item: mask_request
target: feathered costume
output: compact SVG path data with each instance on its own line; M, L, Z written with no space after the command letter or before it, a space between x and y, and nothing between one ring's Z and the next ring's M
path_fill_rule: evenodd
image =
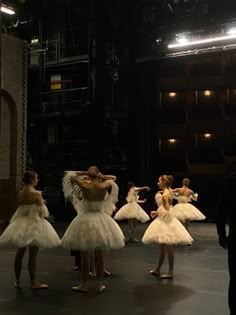
M13 216L8 226L2 234L0 238L0 245L12 247L20 248L28 246L36 246L42 248L51 248L59 246L61 242L56 232L51 225L45 218L49 216L48 208L44 205L40 206L36 204L32 204L30 205L20 205Z
M158 206L157 216L151 223L148 227L143 236L142 241L145 244L151 244L155 243L171 245L178 244L190 244L193 240L189 233L187 231L179 220L172 215L172 206L169 211L165 209L162 204L162 196L160 192L155 195L155 199Z
M81 250L85 251L97 249L103 249L105 250L116 249L124 247L124 235L117 223L112 219L108 213L111 213L111 209L113 209L118 197L118 187L115 182L111 180L105 180L111 184L112 189L110 194L107 193L103 201L92 201L84 199L81 189L75 184L71 184L70 178L78 175L74 172L67 172L63 180L63 189L65 197L70 199L78 214L71 223L65 233L62 239L62 245L63 247L75 250Z
M173 215L177 218L182 222L184 222L187 220L192 221L205 220L206 218L206 216L193 205L190 202L193 200L195 200L196 202L198 195L196 194L195 193L193 197L181 196L177 196L178 203L175 205L171 211Z
M129 191L127 196L126 198L127 204L120 208L116 214L115 213L114 219L118 221L126 219L130 219L134 218L142 222L143 223L151 219L149 217L148 215L142 208L138 203L138 192L137 187L132 187Z

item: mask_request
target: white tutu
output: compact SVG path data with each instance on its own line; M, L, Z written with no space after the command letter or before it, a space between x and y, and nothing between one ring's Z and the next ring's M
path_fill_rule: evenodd
M157 211L158 215L156 219L151 223L145 232L142 241L145 244L151 244L155 243L171 245L178 244L190 244L193 240L192 238L180 221L174 217L172 215L170 211L165 210L163 206L160 206Z
M134 187L133 187L126 197L127 204L120 208L114 217L114 219L120 221L120 220L129 219L136 219L142 222L143 223L151 219L149 217L148 215L142 208L138 203L138 197L139 199L138 193L136 189L138 188Z
M105 211L110 204L110 200L98 201L89 201L84 199L80 203L80 210L77 216L71 223L65 233L62 239L62 246L66 248L71 249L77 250L77 249L86 251L96 249L102 249L106 250L122 248L125 245L124 240L124 236L122 231L118 225Z
M179 196L178 199L178 203L172 208L171 212L173 215L174 216L182 222L186 221L185 220L196 221L200 220L204 220L206 219L205 215L194 206L190 203L189 204L190 199L188 197L184 196Z
M49 214L46 206L39 206L36 204L29 205L23 205L19 206L17 210L13 216L8 226L2 234L0 238L0 245L20 248L28 246L37 246L41 248L50 248L59 246L61 242L56 232L51 225L44 217L47 217Z
M143 223L151 219L150 218L148 215L142 208L139 204L134 201L128 203L119 209L117 213L115 214L114 219L119 221L121 220L135 218Z

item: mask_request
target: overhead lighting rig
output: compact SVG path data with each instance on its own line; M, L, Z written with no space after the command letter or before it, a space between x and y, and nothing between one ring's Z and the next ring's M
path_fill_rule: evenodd
M168 47L169 49L187 47L199 46L201 45L214 43L219 42L224 42L226 43L236 39L236 33L230 33L232 34L227 34L223 35L219 34L218 36L213 36L209 35L208 37L204 37L194 38L190 40L189 41L186 37L184 41L180 42L180 41L175 43L169 44Z
M165 34L161 39L160 35L156 40L156 41L153 47L157 52L159 58L163 58L184 56L198 54L211 53L220 51L231 50L236 49L236 21L230 22L226 21L224 24L213 26L212 25L196 30L181 32L173 34ZM171 41L171 37L174 38Z

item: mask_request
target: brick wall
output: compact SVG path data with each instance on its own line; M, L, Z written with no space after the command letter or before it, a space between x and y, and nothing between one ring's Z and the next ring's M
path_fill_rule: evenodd
M14 210L17 192L21 189L22 175L25 169L26 147L26 113L27 71L27 56L26 43L23 41L8 35L3 34L2 39L2 82L1 99L0 122L0 219L8 219Z

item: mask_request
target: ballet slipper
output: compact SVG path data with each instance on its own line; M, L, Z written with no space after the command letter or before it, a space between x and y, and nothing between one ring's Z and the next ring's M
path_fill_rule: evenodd
M87 293L88 291L88 289L86 285L80 284L82 285L72 287L72 291L84 293Z
M77 266L76 265L73 269L73 271L79 271L80 268Z
M131 241L133 243L139 243L139 240L135 238L132 238Z
M139 240L134 238L135 237L132 237L128 238L126 241L125 239L125 243L139 243Z
M94 278L95 276L96 278L96 273L94 272L89 272L89 276Z
M47 284L35 283L31 285L31 289L34 290L48 289L48 285Z
M154 276L159 277L160 276L160 272L155 270L151 270L149 273Z
M96 293L101 293L102 292L106 289L105 285L102 284L98 286L96 291L98 292Z
M108 277L112 275L111 274L108 270L104 270L104 277Z
M17 289L21 289L22 287L21 283L19 282L21 281L17 281L14 283L14 287Z
M173 279L174 277L174 275L170 273L166 274L163 274L159 276L159 279Z

